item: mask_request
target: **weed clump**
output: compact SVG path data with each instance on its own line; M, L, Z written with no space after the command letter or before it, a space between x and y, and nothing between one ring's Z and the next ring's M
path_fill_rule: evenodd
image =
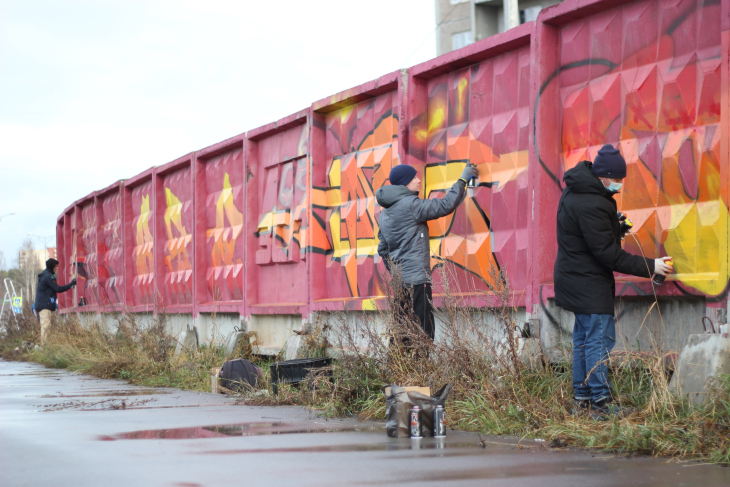
M63 368L105 378L125 379L140 384L154 386L170 386L188 389L210 390L210 369L221 364L224 358L222 347L203 345L193 351L174 356L173 352L176 341L166 333L167 316L163 313L158 313L151 322L144 325L138 323L133 314L120 314L115 316L113 331L98 323L83 326L75 314L54 316L54 324L44 347L30 350L27 354L18 356L13 353L13 346L23 340L37 343L40 336L40 328L32 314L28 313L20 320L21 328L16 330L11 323L5 323L1 352L4 358L28 360L55 368Z

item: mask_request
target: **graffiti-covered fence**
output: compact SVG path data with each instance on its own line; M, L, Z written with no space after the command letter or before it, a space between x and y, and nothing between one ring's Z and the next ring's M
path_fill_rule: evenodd
M383 303L382 261L377 253L379 206L374 196L395 164L413 165L424 183L421 198L441 198L469 162L477 165L480 178L453 215L429 223L433 268L446 268L461 293L484 291L497 268L508 276L514 305L539 318L558 323L546 305L553 295L552 272L556 252L555 217L564 172L608 143L619 147L628 164L628 174L617 205L634 220L634 237L624 241L626 250L651 256L673 255L677 274L656 291L659 295L693 299L709 308L726 309L729 274L728 255L730 116L730 0L569 0L541 12L537 20L406 70L398 71L316 102L294 115L190 154L78 200L59 217L57 231L63 281L77 273L80 282L73 294L59 298L64 312L157 311L164 309L177 313L234 313L247 320L257 316L309 316L318 311L375 309ZM618 275L617 295L640 298L654 293L648 280ZM443 283L436 272L435 301Z

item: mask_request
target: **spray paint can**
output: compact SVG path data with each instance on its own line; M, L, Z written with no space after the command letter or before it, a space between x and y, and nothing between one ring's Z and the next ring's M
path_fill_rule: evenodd
M433 437L446 437L445 418L445 410L444 406L439 404L434 408L433 417Z
M619 233L621 240L624 240L625 235L631 231L633 227L633 222L624 213L619 211L617 214L619 221L620 226Z
M653 284L657 286L662 284L665 280L666 276L661 275L656 273L653 277ZM665 261L665 263L671 266L673 266L673 261L671 260L667 260L669 261Z
M422 438L422 409L418 406L414 406L410 411L410 434L411 438Z

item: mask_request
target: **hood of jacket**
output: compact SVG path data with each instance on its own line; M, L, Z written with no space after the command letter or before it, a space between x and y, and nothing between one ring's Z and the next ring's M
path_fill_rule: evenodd
M55 279L52 273L47 268L40 273L38 275L38 280L40 281L43 277L46 274Z
M608 191L598 177L591 172L592 163L588 161L581 161L573 168L565 172L563 180L573 193L592 193L610 197L614 194Z
M386 185L388 186L383 186L376 191L376 198L379 205L384 208L389 208L405 197L410 196L418 195L417 192L409 190L406 186L400 185Z

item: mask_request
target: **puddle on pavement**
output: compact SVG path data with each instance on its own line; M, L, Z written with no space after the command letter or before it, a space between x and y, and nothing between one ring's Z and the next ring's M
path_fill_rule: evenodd
M162 406L131 406L126 408L126 410L153 409L176 409L181 408L214 407L221 406L218 404L194 404L190 405L184 405ZM79 411L106 411L109 409L97 408L88 408L84 409L79 409Z
M447 443L445 439L429 438L423 438L419 440L389 440L385 443L371 444L354 444L299 447L260 449L238 449L205 451L204 454L215 454L219 455L236 454L281 453L316 453L339 452L397 451L416 450L434 450L435 453L441 450L449 449L448 456L465 455L472 455L474 450L480 446L475 442L455 442ZM455 451L461 449L463 451Z
M103 436L98 439L105 441L111 441L119 439L183 439L216 438L243 436L252 436L286 434L317 433L355 431L371 431L375 429L359 426L348 426L334 427L326 425L301 425L278 422L257 422L255 423L247 423L192 427L134 431L111 436Z
M40 371L36 372L25 372L9 374L0 374L0 377L11 376L53 376L66 375L68 374L60 371Z
M168 394L173 391L164 390L144 389L142 390L109 390L91 391L87 394L66 395L59 393L56 395L47 394L38 396L26 396L28 397L51 398L67 398L90 397L99 397L122 396L152 395L161 394Z
M218 438L286 434L345 432L364 432L384 434L384 429L380 427L374 428L355 425L341 426L332 426L325 424L305 425L280 422L257 422L249 423L136 431L118 434L113 436L102 436L97 439L103 441L113 441L123 439L185 439ZM384 443L354 444L275 448L267 449L237 449L208 451L203 453L224 455L231 454L285 453L367 452L372 451L431 450L435 456L448 456L471 455L482 449L476 441L447 442L445 438L423 438L419 440L401 439L389 439Z

